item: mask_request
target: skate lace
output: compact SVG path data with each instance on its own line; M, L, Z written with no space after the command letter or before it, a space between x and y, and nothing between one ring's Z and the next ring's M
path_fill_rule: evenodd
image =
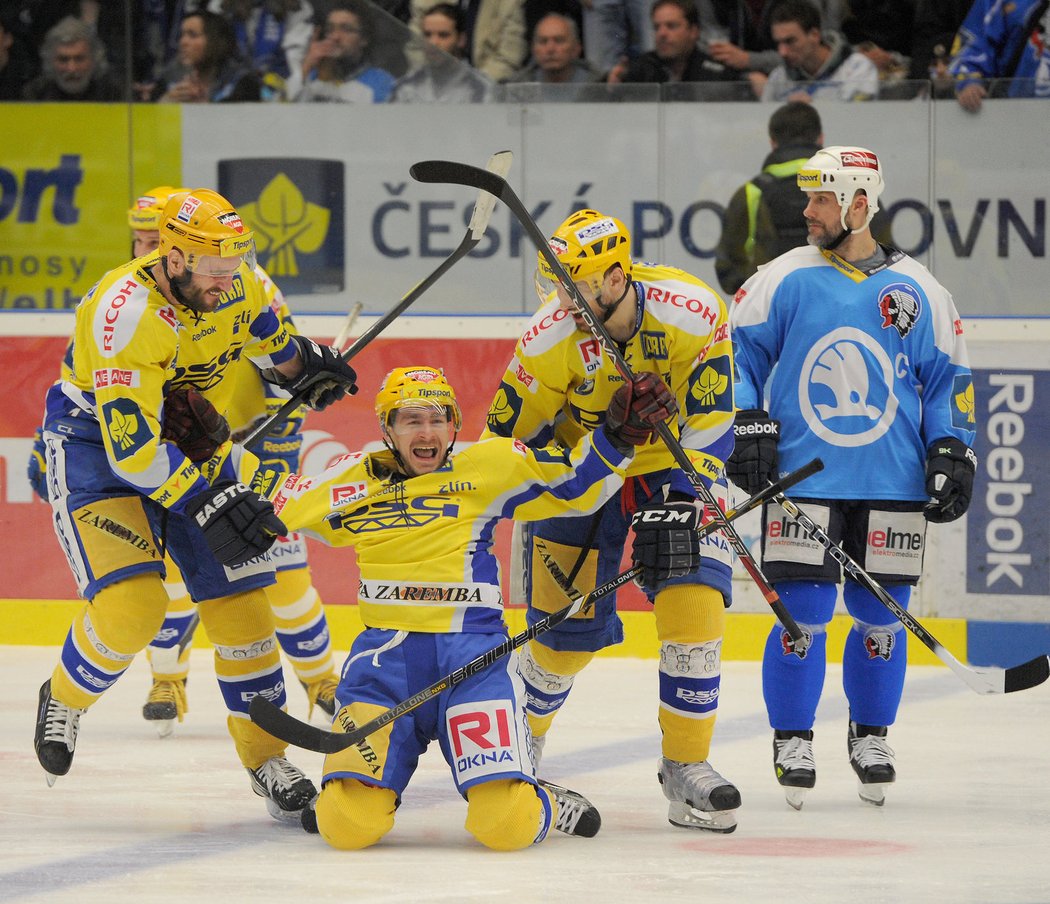
M590 806L582 798L578 798L562 788L542 781L540 785L551 792L555 799L557 806L557 814L554 824L555 829L567 834L573 834L581 818Z
M865 768L882 765L894 765L894 751L889 746L885 738L877 735L870 734L862 737L851 738L851 757L860 767Z
M671 790L683 796L706 799L714 789L730 783L714 770L706 760L695 763L682 763L665 759L664 761L671 784Z
M305 779L305 774L283 757L272 757L252 772L256 777L272 794L275 790L288 791L297 783Z
M53 698L49 700L43 736L44 742L54 742L64 744L71 753L74 749L79 729L79 718L86 710L72 708L58 702Z
M174 705L180 721L188 709L188 704L185 685L185 681L181 679L159 679L155 678L147 699L147 703L170 703Z
M777 752L776 763L786 771L795 770L808 770L815 771L815 762L812 743L810 739L794 736L783 740L777 739Z

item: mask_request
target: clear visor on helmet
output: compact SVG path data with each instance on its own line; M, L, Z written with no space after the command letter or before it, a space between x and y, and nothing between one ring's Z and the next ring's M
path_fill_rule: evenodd
M454 421L451 408L437 403L430 403L419 400L411 400L396 406L388 415L387 428L392 435L399 436L409 435L424 430L443 430Z
M534 275L534 288L541 303L547 301L559 288L561 282L545 260L540 260ZM601 274L593 274L575 280L574 284L585 300L591 300L599 296L603 282Z
M256 267L256 249L253 237L243 238L235 236L226 239L220 244L220 255L200 255L192 252L187 255L186 264L190 271L205 277L221 279L233 277L243 262L250 270Z

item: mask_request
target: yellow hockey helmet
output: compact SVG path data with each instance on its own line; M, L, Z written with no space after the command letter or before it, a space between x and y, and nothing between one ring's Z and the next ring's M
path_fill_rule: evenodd
M151 231L160 229L164 207L169 199L174 195L180 193L188 193L188 189L164 185L152 188L136 199L132 207L128 211L128 225L133 230Z
M427 366L412 366L393 369L385 377L375 399L375 409L382 431L387 433L394 411L405 408L435 408L445 411L458 432L462 425L462 415L453 389L441 369Z
M164 206L160 228L159 252L164 257L175 247L185 255L188 269L196 272L199 268L203 257L215 257L227 260L241 258L250 268L254 268L256 260L254 235L243 223L238 213L224 197L209 189L192 189L188 193L172 195Z
M858 190L864 190L868 201L867 225L879 208L879 199L884 189L884 183L881 164L876 154L863 147L832 146L820 150L803 165L796 177L798 188L805 192L825 191L834 193L842 209L841 220L844 230L847 210Z
M619 219L589 209L576 211L561 224L549 240L550 247L575 282L591 280L599 286L606 272L614 265L619 265L629 281L632 272L631 239L629 231ZM559 281L543 255L538 253L537 285L554 290Z

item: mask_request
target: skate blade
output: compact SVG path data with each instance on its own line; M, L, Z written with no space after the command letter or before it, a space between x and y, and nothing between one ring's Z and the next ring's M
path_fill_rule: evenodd
M173 735L176 721L174 718L170 720L155 720L154 724L157 731L158 738L164 739Z
M277 803L267 796L263 795L268 813L277 821L286 824L291 824L301 828L302 825L302 809L298 810L283 810Z
M801 810L805 802L806 795L809 789L801 787L789 787L785 786L785 797L786 801L793 809L797 811Z
M689 829L696 829L724 834L732 833L737 827L737 821L732 811L700 811L690 807L683 802L674 801L669 804L668 820L673 826Z
M51 773L45 770L45 777L48 787L50 788L54 786L59 776Z
M876 807L880 807L884 806L885 800L885 788L888 783L872 783L866 784L858 782L858 795L863 802Z

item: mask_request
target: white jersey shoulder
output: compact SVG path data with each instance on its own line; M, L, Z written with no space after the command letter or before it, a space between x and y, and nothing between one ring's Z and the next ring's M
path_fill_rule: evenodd
M522 358L541 356L551 350L577 332L574 322L568 312L561 309L556 293L552 293L532 317L518 341L516 351L517 355Z
M163 301L149 286L136 279L133 271L126 271L113 278L104 277L95 290L93 298L94 309L91 330L98 351L102 357L116 357L125 350L142 325L155 326L166 324L167 330L177 330L173 309ZM150 318L156 318L156 324L151 323Z
M659 321L684 333L699 336L708 336L725 317L725 305L719 294L698 278L680 268L644 263L634 265L632 278L643 286L645 309Z
M776 289L789 275L804 268L831 266L817 248L806 245L792 249L763 265L742 285L735 295L730 316L732 326L747 326L765 321Z

